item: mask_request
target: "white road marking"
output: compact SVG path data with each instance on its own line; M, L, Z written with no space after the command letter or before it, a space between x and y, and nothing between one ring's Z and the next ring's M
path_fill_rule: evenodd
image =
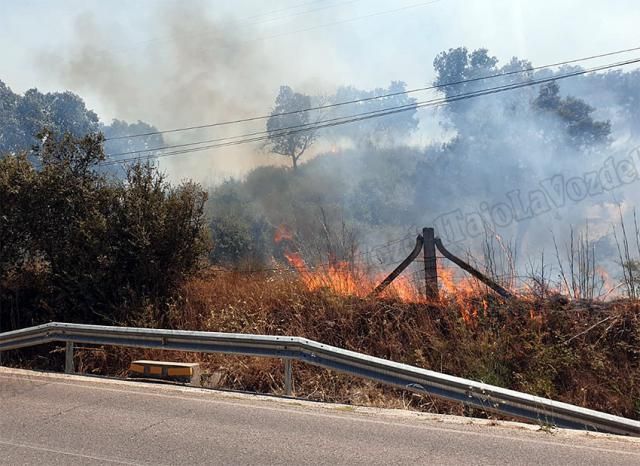
M148 391L133 390L127 389L125 381L122 388L112 388L84 383L71 383L49 379L49 383L71 387L114 392L123 392L144 397L168 398L191 402L195 401L232 406L242 405L256 409L287 413L297 415L317 416L330 419L349 420L364 423L372 423L404 428L413 428L422 430L469 435L500 440L510 440L542 445L557 446L567 448L619 454L640 457L640 451L636 452L584 445L578 445L561 442L504 435L500 435L450 428L402 423L355 416L357 412L340 415L323 413L313 410L290 409L283 407L276 407L250 403L243 400L231 401L202 397L210 392L193 392L195 396L189 397L172 394L166 394ZM0 373L0 377L16 379L16 376L6 376ZM165 389L172 389L175 387L161 387ZM156 389L160 387L150 386L150 388ZM623 436L620 441L627 440ZM179 391L187 391L187 388ZM629 439L633 441L637 439Z
M107 462L117 464L138 466L145 463L137 463L129 461L103 457L93 456L75 452L67 451L31 444L18 443L7 440L0 439L0 444L20 448L33 450L80 458L85 459L89 459L101 462Z

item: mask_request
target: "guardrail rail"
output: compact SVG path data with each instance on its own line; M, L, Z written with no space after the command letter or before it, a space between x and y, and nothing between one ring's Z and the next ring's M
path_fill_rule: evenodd
M542 425L626 435L640 436L640 422L609 414L458 377L452 376L327 345L304 338L285 336L277 336L119 327L60 323L50 323L42 325L4 333L0 333L0 352L54 342L66 342L65 372L74 373L73 354L75 344L110 345L193 352L222 353L226 354L280 358L285 362L285 389L287 394L291 395L291 361L295 360L356 376L421 394L426 394L449 400L461 402L469 406L507 416L531 421Z

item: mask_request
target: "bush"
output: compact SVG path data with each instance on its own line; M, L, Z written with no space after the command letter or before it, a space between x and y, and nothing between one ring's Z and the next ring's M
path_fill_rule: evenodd
M215 264L227 266L238 266L259 267L264 266L272 252L272 245L273 229L259 211L257 207L250 202L250 198L240 188L240 183L233 181L228 181L211 191L207 210L210 218L210 228L214 243L210 256L211 261Z
M126 180L120 181L97 173L96 169L104 158L101 135L91 135L78 139L68 135L57 141L49 132L42 135L44 143L37 149L33 165L25 155L10 155L0 160L0 312L0 325L3 330L39 324L51 320L90 323L138 323L143 309L153 303L155 324L163 325L162 304L172 296L183 279L197 269L210 247L204 214L206 195L196 184L187 183L177 187L170 186L156 169L149 165L137 165L130 168Z

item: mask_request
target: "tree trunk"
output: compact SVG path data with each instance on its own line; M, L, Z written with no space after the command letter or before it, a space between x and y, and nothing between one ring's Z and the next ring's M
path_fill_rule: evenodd
M297 157L294 155L291 156L292 162L292 167L294 172L298 171L297 170Z

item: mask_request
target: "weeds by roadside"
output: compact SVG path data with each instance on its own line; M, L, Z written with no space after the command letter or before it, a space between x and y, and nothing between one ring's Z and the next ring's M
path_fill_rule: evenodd
M366 299L341 295L325 289L310 291L290 273L244 274L212 269L183 284L180 298L171 304L168 314L171 327L177 329L301 336L339 347L555 399L640 420L640 303L625 299L603 303L586 300L544 299L537 297L522 297L506 303L490 295L478 294L469 296L463 301L446 298L430 304L409 303L394 299ZM130 360L137 358L199 361L207 371L222 373L219 387L267 393L283 393L283 362L272 359L109 348L79 351L78 370L123 376ZM481 416L486 414L456 404L407 393L344 375L301 364L294 364L294 392L300 398L362 405L406 408L432 412ZM153 326L148 320L138 325Z

